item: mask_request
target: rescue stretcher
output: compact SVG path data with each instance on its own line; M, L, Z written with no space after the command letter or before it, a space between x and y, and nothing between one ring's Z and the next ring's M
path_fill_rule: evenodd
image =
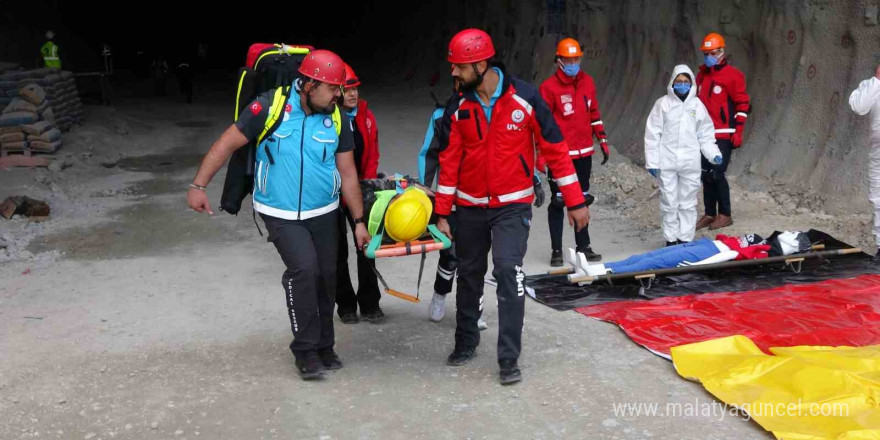
M399 242L391 244L382 244L385 237L384 228L379 233L374 235L364 251L366 256L372 259L398 257L421 254L421 258L416 291L416 295L412 295L389 288L386 282L374 265L371 266L373 270L384 289L385 293L413 303L420 303L419 291L426 254L430 252L444 250L450 248L452 243L448 237L437 229L435 225L428 225L426 233L417 240L409 242Z
M547 275L565 275L570 283L582 286L597 282L604 281L611 285L616 281L630 279L636 279L646 289L650 289L652 282L659 277L744 267L765 265L782 263L786 267L798 274L801 270L801 264L808 259L824 258L861 253L861 249L857 247L832 250L825 250L825 245L815 245L810 252L757 259L739 260L701 265L692 265L688 266L626 273L608 273L604 275L594 276L587 275L583 268L588 264L585 257L581 254L576 253L573 249L569 249L568 262L571 267L562 269L548 270Z

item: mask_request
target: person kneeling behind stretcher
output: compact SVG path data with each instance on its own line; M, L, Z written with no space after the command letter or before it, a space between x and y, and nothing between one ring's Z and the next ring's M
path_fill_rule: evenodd
M766 258L771 247L759 234L748 234L738 237L719 235L713 240L704 237L688 243L672 246L633 256L621 261L603 264L592 264L582 268L591 276L599 276L604 275L608 272L617 273L627 273L686 266L712 264L733 260L740 260Z

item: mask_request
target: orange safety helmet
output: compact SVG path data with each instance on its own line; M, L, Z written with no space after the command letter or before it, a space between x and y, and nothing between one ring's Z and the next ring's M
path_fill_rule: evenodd
M713 50L725 48L725 40L720 34L716 33L710 33L705 37L701 46L701 51L706 52L713 51Z
M583 53L579 44L577 41L571 38L565 38L558 43L556 55L560 57L566 57L570 58L579 57L583 55Z

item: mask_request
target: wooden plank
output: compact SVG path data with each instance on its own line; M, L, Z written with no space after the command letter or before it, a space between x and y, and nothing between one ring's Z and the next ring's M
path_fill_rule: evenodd
M26 167L30 168L39 167L48 167L52 160L42 157L19 155L9 155L4 157L0 157L0 168Z

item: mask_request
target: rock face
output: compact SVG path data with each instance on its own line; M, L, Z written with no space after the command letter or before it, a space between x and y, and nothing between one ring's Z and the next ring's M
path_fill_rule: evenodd
M379 58L399 61L401 71L414 71L415 81L426 83L433 74L446 75L445 48L452 33L465 27L482 27L492 35L500 59L513 74L539 83L553 72L555 43L565 35L579 39L585 51L583 69L595 78L604 122L612 144L636 163L642 163L644 121L655 99L663 94L673 66L684 62L696 70L702 59L697 47L708 32L724 34L731 63L745 73L754 111L748 121L744 147L735 153L730 172L744 185L769 179L800 190L834 195L829 210L853 209L852 200L862 201L858 209L867 209L867 170L868 118L855 116L848 107L848 96L861 80L871 77L879 59L875 57L876 41L880 36L875 3L852 0L815 0L798 2L725 0L653 0L534 0L528 1L490 0L486 2L453 1L424 5L403 27L400 34L415 36L406 42L407 48L391 47Z

